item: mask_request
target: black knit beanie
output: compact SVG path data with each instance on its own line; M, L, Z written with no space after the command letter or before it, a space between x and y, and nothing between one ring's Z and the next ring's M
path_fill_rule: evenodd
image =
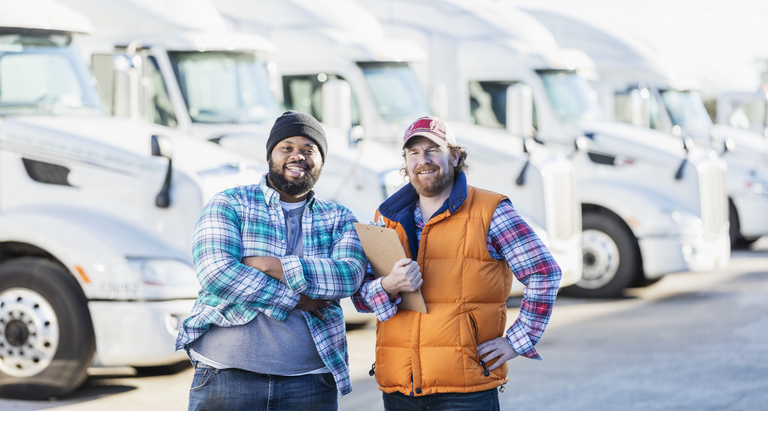
M312 116L305 113L293 111L287 111L277 118L272 128L266 145L267 151L267 159L269 159L273 148L280 142L285 139L295 136L303 136L313 141L318 146L324 163L327 150L327 143L323 128L319 122Z

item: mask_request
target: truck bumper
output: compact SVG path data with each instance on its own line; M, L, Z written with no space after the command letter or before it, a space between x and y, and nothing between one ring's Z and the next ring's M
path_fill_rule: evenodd
M661 277L667 274L687 271L702 272L719 270L727 267L730 259L730 242L727 229L716 236L676 236L639 238L639 245L642 258L644 274L646 278L653 279Z
M159 366L172 364L188 358L184 351L174 351L179 325L188 317L195 300L171 300L154 302L90 301L89 306L96 339L96 351L95 366Z

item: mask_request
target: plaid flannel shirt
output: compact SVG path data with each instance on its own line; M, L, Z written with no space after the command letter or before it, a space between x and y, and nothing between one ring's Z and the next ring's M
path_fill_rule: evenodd
M506 260L516 278L524 285L523 298L518 318L506 332L506 336L513 349L521 356L541 360L534 346L540 339L550 319L561 277L561 270L548 250L528 224L522 219L513 207L509 200L503 200L494 212L487 239L488 251L494 259ZM374 278L369 266L363 287L352 298L355 308L361 312L375 313L378 319L383 322L392 317L397 311L398 295L392 302L381 286L381 278ZM419 241L425 222L418 206L415 207L414 218Z
M260 313L280 321L285 320L289 311L295 308L301 294L316 299L332 300L330 307L320 309L326 319L320 320L310 313L302 311L320 356L333 375L342 396L351 392L344 318L338 300L353 294L363 281L366 264L364 253L353 224L356 220L352 213L342 206L311 196L308 200L302 217L303 257L286 256L285 220L279 201L279 193L267 186L266 174L259 184L233 188L216 194L205 207L197 224L193 238L193 263L202 288L189 316L180 326L175 348L189 350L189 345L214 325L225 327L247 324ZM281 257L286 284L240 262L246 256L266 256Z

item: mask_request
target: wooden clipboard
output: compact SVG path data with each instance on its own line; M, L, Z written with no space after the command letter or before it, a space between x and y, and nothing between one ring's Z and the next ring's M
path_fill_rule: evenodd
M387 276L391 271L395 263L406 256L397 234L395 230L378 226L354 223L355 227L375 277ZM401 301L397 306L400 308L427 314L425 302L420 290L400 293Z

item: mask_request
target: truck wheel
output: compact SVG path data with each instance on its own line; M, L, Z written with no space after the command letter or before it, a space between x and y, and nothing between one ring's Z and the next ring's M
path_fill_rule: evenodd
M90 315L85 297L76 280L61 267L47 260L39 258L21 258L8 261L0 265L0 397L20 399L45 399L62 397L77 389L87 377L87 369L92 363L95 350L95 339Z
M738 249L741 237L740 232L740 226L737 211L733 202L729 198L729 233L730 239L731 249Z
M729 198L729 230L731 250L749 250L752 243L753 243L761 237L746 238L741 235L740 230L740 225L738 213L733 202Z
M564 293L578 297L597 298L610 298L620 296L623 289L632 285L638 277L640 265L639 251L635 237L620 221L606 215L598 213L585 213L582 220L583 232L582 248L584 261L581 280L576 284L563 289Z

